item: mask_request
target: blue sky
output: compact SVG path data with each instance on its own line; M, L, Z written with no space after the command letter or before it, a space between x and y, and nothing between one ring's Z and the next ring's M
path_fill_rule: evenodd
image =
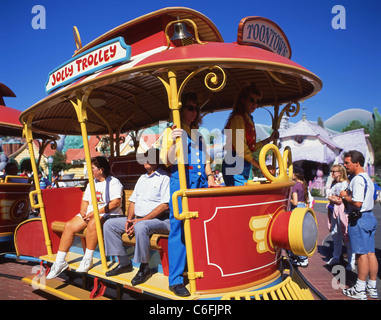
M263 16L276 22L286 33L292 48L292 60L300 64L320 77L323 82L323 89L316 96L302 103L309 120L316 121L319 116L324 120L343 110L351 108L361 108L372 112L374 107L378 107L379 111L381 65L379 60L381 49L381 21L379 17L381 10L381 0L268 0L202 1L198 0L176 1L152 0L138 1L116 0L0 0L0 82L5 84L15 92L17 98L6 98L5 102L9 106L21 110L25 110L46 96L44 86L50 71L72 57L75 47L72 32L73 25L78 27L84 45L109 30L125 22L155 10L171 6L185 6L201 12L214 22L226 42L236 42L238 24L242 18L249 16ZM32 8L36 5L43 5L46 11L46 30L32 28ZM336 15L331 10L336 5L342 5L345 9L346 29L335 30L331 23ZM210 130L214 128L222 129L228 113L204 117L204 126ZM269 115L264 111L258 110L253 114L257 123L270 124ZM302 111L292 122L301 120Z

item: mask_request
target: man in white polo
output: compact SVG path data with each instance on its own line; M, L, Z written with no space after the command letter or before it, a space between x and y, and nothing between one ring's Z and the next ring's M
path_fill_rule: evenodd
M106 255L119 257L119 264L112 270L106 272L106 276L114 276L123 273L133 271L132 263L126 253L121 237L124 232L131 236L135 234L136 243L135 247L134 260L135 263L140 263L140 267L138 272L132 280L132 285L137 285L146 281L152 275L148 265L150 257L149 247L150 243L150 236L155 233L168 234L170 230L169 213L169 182L170 178L167 172L163 168L159 166L159 151L156 149L149 149L144 156L148 157L144 164L147 173L143 175L138 179L133 192L129 199L128 217L124 217L109 219L104 225L104 236Z
M363 300L367 300L367 293L371 298L378 299L376 283L378 272L378 261L375 252L375 234L377 226L377 221L373 213L374 202L373 198L374 190L373 182L363 168L365 160L363 155L358 151L352 150L344 154L344 165L348 173L354 176L349 185L348 190L341 191L340 195L344 201L348 204L348 232L352 250L357 256L358 260L358 277L355 285L348 289L343 289L343 294L352 298Z

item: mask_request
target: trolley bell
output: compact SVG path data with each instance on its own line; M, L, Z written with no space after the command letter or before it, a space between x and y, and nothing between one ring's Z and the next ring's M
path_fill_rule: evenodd
M180 22L179 22L174 25L174 34L171 39L171 42L176 46L185 46L189 45L194 44L193 35L188 32L184 23Z

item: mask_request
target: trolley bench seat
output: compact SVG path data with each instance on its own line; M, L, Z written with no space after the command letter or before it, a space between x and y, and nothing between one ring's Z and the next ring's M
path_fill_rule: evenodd
M59 247L60 239L65 226L66 222L72 219L80 210L80 206L83 196L83 192L80 188L72 187L66 188L46 189L42 190L42 196L45 208L47 224L53 253L56 253ZM124 187L124 195L122 203L123 210L127 216L129 203L128 200L132 193L137 180L141 174L146 172L144 168L134 160L134 156L124 157L110 161L112 172L122 183ZM150 245L150 249L158 252L160 256L160 261L165 276L168 276L168 235L164 234L155 234L151 236ZM127 246L135 246L135 237L128 237L127 234L122 234L122 242ZM86 245L85 243L86 229L81 232L75 233L81 240L84 250Z
M168 267L168 239L169 235L165 234L152 234L150 240L150 250L155 250L159 253L160 257L161 265L165 276L168 276L169 272ZM66 222L60 221L53 221L50 226L53 233L60 237L64 229ZM131 237L130 238L125 232L122 236L122 240L125 246L135 246L136 242L135 236ZM75 235L82 239L81 240L83 248L85 251L86 243L85 245L86 227L84 230L75 234Z
M167 241L169 235L163 234L152 234L150 242L150 249L155 250L163 250L161 240ZM56 220L51 223L51 229L56 233L60 234L63 232L66 222L64 221L60 221ZM135 236L131 237L130 238L125 232L122 236L123 244L130 246L135 246ZM128 213L129 202L128 200L134 190L124 190L124 199L125 213ZM86 228L74 235L84 239L86 235Z
M161 240L167 240L169 235L165 234L154 234L151 236L150 243L150 249L153 250L163 250ZM57 233L62 233L66 224L66 222L58 221L54 221L51 225L52 230ZM135 236L131 237L129 237L125 232L122 236L122 240L125 245L131 246L135 246L136 243ZM75 234L75 236L77 236L81 238L85 238L86 234L86 229L84 229L84 230Z

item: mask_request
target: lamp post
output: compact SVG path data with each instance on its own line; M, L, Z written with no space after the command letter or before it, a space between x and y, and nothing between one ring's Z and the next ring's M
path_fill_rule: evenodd
M54 160L52 156L49 156L47 161L48 161L49 177L50 184L52 181L52 165Z

